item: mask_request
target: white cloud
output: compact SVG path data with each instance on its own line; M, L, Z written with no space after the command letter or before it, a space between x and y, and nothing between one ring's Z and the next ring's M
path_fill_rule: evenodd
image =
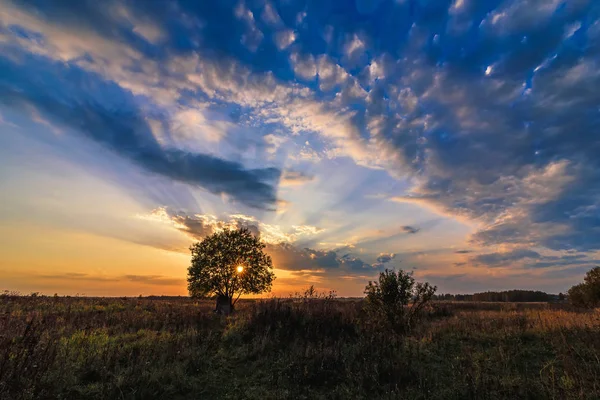
M263 135L263 139L268 146L266 150L268 154L273 155L277 152L282 145L288 141L288 138L286 137L281 136L277 135L271 133L264 136Z
M344 46L344 51L346 56L350 58L363 53L366 47L365 43L357 34L353 34L346 42Z
M283 23L279 15L272 4L269 2L267 2L264 7L261 17L263 21L272 25L277 26L281 25Z
M120 18L133 25L133 31L152 43L157 43L166 36L166 34L162 27L156 22L146 19L140 18L135 12L124 5L119 3L110 7L114 16L118 19Z
M296 16L296 22L297 24L301 24L307 15L307 13L303 11L303 12L298 13Z
M243 44L251 51L254 52L258 49L265 35L257 28L255 20L252 11L248 9L245 5L243 1L240 1L234 10L234 13L237 18L245 22L246 26L246 32L242 35L241 42Z
M291 45L296 39L296 35L295 31L290 29L279 31L275 34L275 43L278 49L281 50L285 49Z
M487 20L491 23L491 30L499 34L506 34L544 23L549 18L550 18L557 8L564 1L560 0L523 0L519 1L507 2L505 6L500 6L490 14ZM579 7L585 3L582 1Z
M383 67L382 63L375 60L372 60L368 68L369 77L371 81L375 81L376 79L380 79L385 78L385 71Z
M290 55L290 59L295 74L305 80L313 80L317 72L317 67L313 55L309 54L302 54L294 53Z
M283 229L282 226L260 222L255 217L242 214L232 214L226 217L221 218L208 214L199 214L189 215L171 212L165 207L159 207L146 214L142 214L136 215L136 218L159 223L169 225L196 240L200 240L208 235L228 229L237 229L245 227L255 234L260 234L260 239L269 244L293 243L302 238L313 237L325 232L325 230L311 225L294 225L287 229Z
M456 13L460 12L464 9L465 5L465 0L455 0L451 7L450 8L450 13Z
M201 109L186 108L176 112L173 117L171 123L171 129L173 138L181 143L180 147L185 147L190 146L196 140L204 140L210 142L220 142L227 134L228 130L235 128L236 125L227 121L209 120Z
M321 90L326 91L330 90L346 82L349 78L349 74L340 66L332 62L329 56L323 55L319 57L317 62L318 66L319 86Z

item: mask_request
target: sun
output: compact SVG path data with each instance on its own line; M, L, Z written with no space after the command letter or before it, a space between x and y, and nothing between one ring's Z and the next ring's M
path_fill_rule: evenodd
M236 269L238 273L239 273L243 272L244 268L242 265L238 265Z

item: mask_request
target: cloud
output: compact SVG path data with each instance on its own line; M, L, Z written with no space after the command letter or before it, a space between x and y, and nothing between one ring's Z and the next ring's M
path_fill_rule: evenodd
M243 1L240 1L234 10L235 16L246 24L246 30L241 37L241 43L245 45L251 52L256 52L262 41L264 34L257 27L253 12L245 6Z
M296 171L285 170L281 176L280 185L281 187L300 186L314 181L315 177Z
M378 257L377 258L377 262L380 263L387 263L394 259L396 256L396 254L392 253L380 253Z
M349 35L343 48L343 52L349 63L354 64L359 62L359 60L364 53L366 49L366 44L363 38L356 34Z
M419 232L420 230L421 229L416 227L410 226L403 226L401 227L402 231L403 231L408 234L415 234Z
M160 207L145 215L136 216L141 219L170 225L195 240L201 240L208 235L227 229L237 229L243 227L249 229L266 243L266 252L273 257L274 268L286 270L339 270L346 273L377 270L396 257L395 253L381 253L377 258L377 263L371 264L364 261L352 252L354 246L346 246L329 249L315 249L307 247L302 247L299 243L308 240L314 241L326 230L308 225L293 225L290 230L284 231L280 226L260 222L254 217L241 214L230 215L226 218L217 218L216 216L199 214L193 215L172 212L164 207Z
M584 266L591 269L598 260L592 258L587 254L572 254L550 255L543 255L535 251L523 248L502 252L482 254L471 257L469 261L473 264L488 267L506 267L528 269L551 269L564 268L571 269L570 266Z
M465 254L472 253L472 250L458 250L454 252L457 254Z
M217 216L206 214L195 214L191 215L181 212L176 212L172 211L166 207L160 207L153 210L148 214L136 215L139 219L157 222L170 225L192 238L196 240L201 240L207 236L228 229L233 229L246 228L259 237L263 241L270 244L289 243L302 239L306 239L316 237L326 231L325 230L311 225L293 225L290 229L284 230L279 226L258 221L255 217L242 214L233 214L219 218Z
M110 277L102 275L91 275L86 273L82 273L66 272L66 273L46 275L42 275L38 276L42 279L57 280L70 280L83 281L106 282L115 282L119 280L118 278L114 277Z
M225 160L207 154L193 153L178 149L164 148L158 143L131 95L113 83L102 80L94 74L84 73L81 69L57 64L35 57L23 56L28 62L20 65L0 58L0 65L4 72L0 81L1 104L27 112L31 107L57 125L67 127L123 157L127 158L146 170L178 181L202 187L214 193L224 193L249 206L260 208L270 208L276 201L274 185L280 174L276 168L246 169L239 163ZM38 75L39 79L31 80L32 74ZM45 65L43 70L38 69L37 65Z
M289 29L279 31L275 33L275 42L279 50L285 49L291 45L296 39L296 31Z
M350 253L341 254L335 250L320 250L308 248L302 248L290 243L280 243L267 246L266 251L270 254L273 259L273 263L275 268L287 270L319 270L324 269L329 273L335 274L354 273L364 271L371 272L375 269L372 266L356 256Z
M293 66L294 73L299 77L305 80L312 80L316 76L317 72L317 66L314 57L311 55L303 55L296 53L292 53L290 56L290 60Z
M49 275L39 275L38 278L43 279L69 281L76 280L74 281L99 282L121 282L126 281L139 283L148 285L169 286L185 286L185 279L171 278L160 275L125 275L115 276L97 275L85 273L68 273Z
M319 84L320 91L328 91L341 88L344 83L351 81L350 75L339 65L334 63L328 56L322 55L317 60Z
M261 17L265 22L274 26L279 26L283 24L283 23L277 11L273 5L269 2L267 2L264 7Z
M396 257L396 253L380 253L376 259L376 262L372 264L372 267L375 268L380 269L384 267Z
M517 249L501 253L498 252L494 253L481 254L471 258L472 263L488 266L498 266L510 264L524 259L537 259L542 258L540 254L534 251L526 249Z
M124 275L124 278L129 281L152 285L167 286L181 286L185 285L185 279L168 278L158 275Z

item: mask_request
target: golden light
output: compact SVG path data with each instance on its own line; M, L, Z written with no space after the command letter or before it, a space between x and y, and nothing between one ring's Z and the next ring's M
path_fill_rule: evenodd
M243 272L244 268L242 265L238 265L240 266L237 266L237 272L239 273Z

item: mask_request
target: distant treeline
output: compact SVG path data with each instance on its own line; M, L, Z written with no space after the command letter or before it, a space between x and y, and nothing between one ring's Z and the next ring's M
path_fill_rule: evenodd
M549 294L541 291L525 290L510 290L508 291L493 291L471 294L440 294L435 296L435 300L464 301L495 302L543 302L561 300L565 298L560 295Z

